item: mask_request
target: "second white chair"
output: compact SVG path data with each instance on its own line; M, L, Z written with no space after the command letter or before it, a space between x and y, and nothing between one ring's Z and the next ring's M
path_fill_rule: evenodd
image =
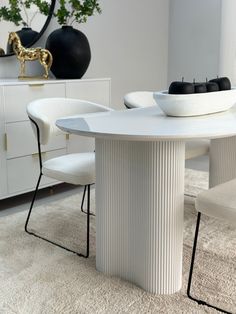
M124 105L129 109L139 108L143 108L153 106L157 106L157 104L153 96L153 92L149 91L135 91L137 92L132 92L125 95L124 98ZM209 150L210 142L209 140L195 140L197 141L192 141L186 142L185 158L186 160L191 159L208 154Z
M187 291L187 295L191 300L196 302L200 305L204 305L215 309L221 312L225 313L232 314L232 313L219 307L215 305L210 304L200 298L197 298L191 295L191 288L193 271L198 238L201 218L202 213L208 216L213 217L220 219L228 220L230 224L236 226L236 179L232 180L214 187L208 190L202 192L197 196L195 204L198 213L193 246L191 262Z
M33 235L50 243L86 258L89 256L89 234L90 212L90 185L95 183L95 156L94 152L69 154L54 158L43 162L41 150L41 145L46 145L51 137L65 133L56 127L55 123L57 119L69 116L108 111L112 109L90 102L81 100L64 98L49 98L45 99L41 99L31 102L27 107L27 112L37 139L39 158L39 176L25 225L25 231L29 234ZM43 175L60 181L76 185L81 185L85 186L81 210L83 205L85 193L87 189L87 229L86 233L87 241L85 254L79 253L62 245L35 233L35 232L28 230L28 225L31 214L40 183Z

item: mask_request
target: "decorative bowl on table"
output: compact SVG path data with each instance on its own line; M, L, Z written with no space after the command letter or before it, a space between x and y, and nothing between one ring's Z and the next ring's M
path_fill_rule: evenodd
M236 88L231 88L233 89L219 91L208 93L179 94L170 94L166 91L154 92L154 98L156 102L163 111L169 116L183 117L186 116L196 116L210 114L225 111L231 108L236 102Z

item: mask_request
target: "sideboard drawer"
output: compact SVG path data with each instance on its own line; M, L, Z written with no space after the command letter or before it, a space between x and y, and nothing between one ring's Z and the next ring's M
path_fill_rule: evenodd
M93 102L102 104L106 106L110 106L111 79L107 78L92 78L88 79L59 80L55 79L43 80L26 80L12 79L0 80L0 199L2 199L34 190L38 179L39 171L39 162L37 140L26 112L27 105L34 100L44 98L55 98L53 97L84 99ZM64 154L90 151L94 151L94 139L90 139L85 137L70 135L70 136L63 134L56 136L49 141L48 145L42 145L41 150L43 154L43 158L50 158ZM40 186L43 187L58 184L58 181L44 177Z
M28 118L26 111L27 104L36 99L42 98L59 97L65 97L65 84L61 83L51 84L36 84L33 83L26 85L4 86L5 106L5 122L13 122L18 121L27 120Z
M39 152L38 151L37 141L32 129L30 121L25 121L21 122L10 123L6 124L7 144L7 159L24 156ZM62 135L55 136L51 139L47 145L41 145L42 152L47 151L55 150L63 148L66 148L67 143L66 140L66 136L62 134Z
M97 80L95 81L82 81L78 83L79 82L67 82L66 85L66 97L70 98L74 98L86 100L104 105L105 106L110 106L110 81L108 80Z
M38 156L36 155L34 156L28 156L19 158L11 159L7 161L8 183L8 192L11 194L17 193L22 191L22 192L34 189L36 185L38 179L39 173L39 163ZM61 150L53 151L43 154L43 159L45 160L66 154L66 148ZM41 186L52 183L56 183L56 180L42 176Z

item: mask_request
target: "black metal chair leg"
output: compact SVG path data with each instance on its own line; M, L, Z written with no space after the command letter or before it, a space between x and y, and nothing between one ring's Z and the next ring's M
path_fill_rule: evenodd
M79 253L64 246L41 236L33 232L28 230L28 225L31 214L38 190L40 182L42 177L42 173L40 173L36 187L31 204L27 217L25 225L25 231L29 234L34 236L45 241L63 249L65 249L65 250L73 253L81 257L88 258L89 256L89 230L90 218L88 213L87 217L87 227L86 234L87 238L86 249L86 254ZM87 212L90 213L90 186L88 186L88 193L87 198L88 196L87 203Z
M83 207L86 193L87 188L87 184L86 186L85 184L82 198L81 207L81 211L84 212L84 211Z
M196 302L200 305L202 305L207 306L224 313L231 314L233 313L224 310L218 307L212 305L200 299L198 299L194 297L192 297L190 292L191 290L192 277L194 265L195 257L196 252L199 229L201 217L201 213L199 211L198 213L196 227L194 239L194 241L192 253L190 269L188 282L187 291L187 295L191 300Z
M87 198L87 243L86 256L85 256L86 258L89 257L90 240L90 185L88 185Z
M40 173L36 187L35 191L34 192L33 198L31 204L28 214L25 225L25 232L26 232L30 234L32 234L32 233L28 231L27 226L28 228L28 224L32 210L36 197L38 190L40 182L42 177L42 173L40 171Z
M86 185L85 184L84 189L81 205L81 212L84 212L82 213L87 214L86 210L84 210L83 205L84 207L84 202L87 188L89 188L87 187L91 185ZM90 212L91 217L92 216L94 216L96 215Z

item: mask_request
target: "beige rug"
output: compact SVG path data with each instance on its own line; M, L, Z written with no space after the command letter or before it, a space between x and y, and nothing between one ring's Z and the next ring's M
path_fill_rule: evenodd
M105 276L95 270L95 221L92 217L91 246L92 250L91 257L87 260L76 256L26 234L23 230L26 212L17 213L0 219L0 314L43 314L110 313L218 313L206 307L197 305L186 297L186 285L196 217L193 205L187 204L185 210L184 258L183 263L183 287L180 292L169 296L158 296L147 293L135 286L118 278ZM236 229L227 224L204 216L202 221L194 277L193 291L196 296L200 295L206 300L236 313ZM85 215L78 212L81 196L80 194L35 209L34 216L31 226L35 229L41 228L42 233L48 234L55 239L62 240L75 249L84 249L80 244L85 238ZM192 171L186 171L186 191L190 194L207 187L207 173Z

